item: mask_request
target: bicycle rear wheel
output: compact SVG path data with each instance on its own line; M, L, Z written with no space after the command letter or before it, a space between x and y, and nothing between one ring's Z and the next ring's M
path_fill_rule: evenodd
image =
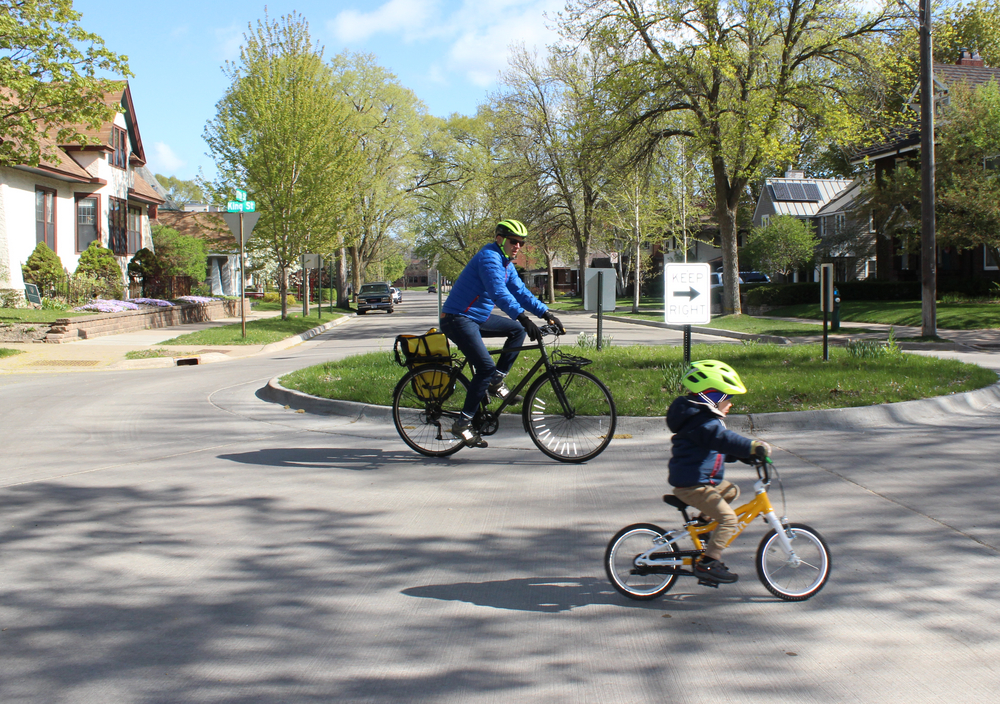
M442 365L422 365L408 372L397 385L393 393L392 411L394 424L400 436L409 447L426 456L439 457L450 455L461 449L465 445L450 432L451 426L460 414L468 388L468 380L460 373L453 373L449 367Z
M635 559L654 546L654 541L666 532L653 524L640 523L631 525L622 529L611 539L605 553L604 562L605 571L613 587L624 596L636 600L649 600L659 597L670 589L678 578L677 574L652 574L635 565ZM668 539L654 554L662 559L677 551L677 544ZM676 567L682 567L678 558Z
M536 380L527 393L523 408L523 420L529 435L536 446L547 456L562 462L583 462L598 456L611 441L616 427L616 408L610 392L602 382L589 372L573 368L558 368ZM560 389L566 401L566 408L560 400Z
M829 549L822 537L813 529L806 525L794 523L788 525L794 537L791 544L799 563L792 561L783 548L776 532L772 530L764 536L759 546L756 558L757 573L762 584L775 596L788 601L804 601L819 592L827 581L831 565Z

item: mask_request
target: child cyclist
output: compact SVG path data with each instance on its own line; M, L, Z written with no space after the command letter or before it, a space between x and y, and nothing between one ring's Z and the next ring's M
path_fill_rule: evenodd
M726 428L723 419L733 405L728 397L747 392L738 374L728 364L715 360L693 361L683 375L682 385L689 393L674 399L667 412L666 423L672 433L672 453L669 463L669 482L674 488L674 495L718 523L709 540L704 554L693 568L699 578L720 583L737 582L738 576L727 569L720 559L723 551L737 532L738 519L730 505L739 495L739 488L724 478L724 463L754 456L765 458L770 455L770 446L764 442L747 438Z

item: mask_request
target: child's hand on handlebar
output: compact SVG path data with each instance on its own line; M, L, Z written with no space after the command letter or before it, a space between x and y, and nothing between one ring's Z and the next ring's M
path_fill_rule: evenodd
M771 446L764 441L754 440L751 444L751 454L756 457L762 460L767 460L771 454Z

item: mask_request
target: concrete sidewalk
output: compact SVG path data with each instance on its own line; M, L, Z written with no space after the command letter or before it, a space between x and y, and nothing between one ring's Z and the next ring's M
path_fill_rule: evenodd
M21 350L22 354L0 358L0 374L44 372L97 371L156 368L221 362L291 347L332 327L348 322L354 315L346 315L300 334L268 345L203 346L163 345L165 341L190 333L241 322L239 317L123 333L59 344L0 342L0 347ZM175 356L131 360L127 358L128 352L149 350L161 347ZM247 316L247 322L279 316L279 311L254 312Z

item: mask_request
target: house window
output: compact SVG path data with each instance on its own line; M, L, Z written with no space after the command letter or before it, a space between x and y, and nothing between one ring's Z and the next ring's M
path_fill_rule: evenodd
M55 213L56 191L41 187L36 187L36 244L44 242L49 248L55 251L56 247L55 235L56 217Z
M113 126L111 137L111 145L114 150L112 158L112 165L119 168L123 169L127 168L128 160L128 139L126 130L117 126Z
M109 231L109 247L115 255L123 256L127 254L128 241L127 228L127 201L111 197L109 201L108 223Z
M841 213L834 214L834 222L835 232L839 233L843 232L845 228L846 218L845 214Z
M990 270L994 271L998 270L998 268L987 250L985 245L983 245L984 270Z
M769 224L770 219L770 215L763 215L761 218L761 227L767 227Z
M99 239L99 195L89 195L82 197L78 196L76 203L76 252L82 252L87 249L91 242Z
M141 209L134 207L128 207L128 254L134 254L142 247L141 214Z

